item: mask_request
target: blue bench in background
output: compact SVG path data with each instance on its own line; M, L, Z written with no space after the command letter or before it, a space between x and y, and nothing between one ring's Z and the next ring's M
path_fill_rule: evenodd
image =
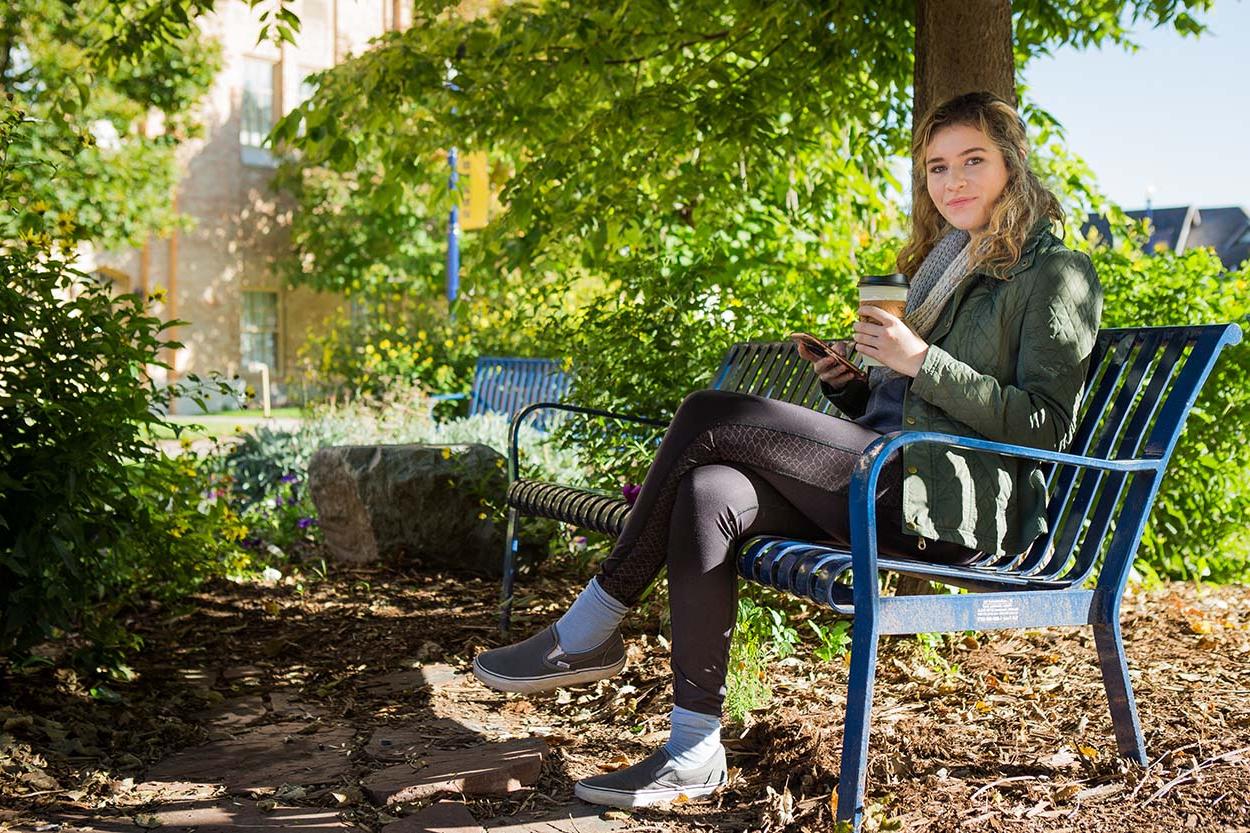
M491 413L503 414L510 419L527 406L542 402L558 402L564 398L572 384L572 375L564 370L561 361L548 359L489 357L484 356L477 359L470 393L446 393L429 396L433 403L469 399L468 417ZM553 423L551 416L541 415L533 422L533 427L543 430L549 429Z
M1186 419L1223 348L1241 342L1241 330L1232 324L1101 330L1092 355L1074 438L1064 453L932 432L896 432L882 436L867 449L854 471L851 488L852 546L848 549L827 543L758 536L742 543L736 559L741 577L810 601L854 619L849 686L836 816L858 831L862 821L871 705L879 638L884 635L1051 626L1091 626L1120 754L1145 765L1144 742L1131 688L1120 625L1120 602L1152 505ZM1038 461L1048 478L1048 532L1023 553L1004 557L984 556L969 566L949 567L877 555L875 506L870 500L886 459L907 445L926 443ZM516 430L533 413L550 410L605 416L660 427L667 422L554 403L538 403L521 410L513 420L509 461L509 541L505 552L502 624L506 629L513 584L516 520L521 513L551 518L618 535L630 508L621 497L518 478ZM738 344L727 353L711 387L759 395L831 411L810 368L790 343ZM889 572L925 579L969 591L955 594L881 597L878 578Z

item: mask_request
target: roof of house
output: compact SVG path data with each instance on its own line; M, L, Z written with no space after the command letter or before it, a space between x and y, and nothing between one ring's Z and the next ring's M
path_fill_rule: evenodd
M1221 252L1235 242L1250 226L1250 216L1241 208L1237 206L1209 208L1200 209L1191 227L1190 232L1185 242L1186 248L1202 246L1210 246Z
M1199 209L1194 205L1161 208L1128 210L1124 213L1136 220L1151 219L1151 235L1145 247L1145 251L1154 251L1161 245L1173 250L1182 251L1199 247L1213 247L1226 268L1234 269L1250 256L1250 214L1238 206L1231 206ZM1083 235L1094 227L1104 239L1110 240L1109 224L1103 216L1089 215L1081 229Z

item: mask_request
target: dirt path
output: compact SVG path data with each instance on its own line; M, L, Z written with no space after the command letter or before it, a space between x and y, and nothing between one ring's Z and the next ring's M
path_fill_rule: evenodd
M376 830L441 798L457 799L487 830L828 830L838 763L846 668L795 657L769 669L775 699L731 733L731 785L713 800L625 814L600 812L572 800L572 781L638 759L664 740L669 702L667 663L656 604L630 624L630 668L615 680L532 700L489 692L463 674L475 651L494 644L495 585L478 580L379 570L336 573L306 588L218 583L188 601L184 610L147 610L136 622L148 645L134 665L135 679L89 695L71 674L38 669L15 676L0 708L0 828L43 830L193 827L200 831L285 826ZM885 640L874 712L869 789L870 829L914 831L1250 831L1250 589L1177 586L1133 594L1125 604L1128 652L1151 762L1144 770L1118 760L1089 636L1073 631L1042 630L949 638L933 650L905 638ZM381 809L372 802L389 767L431 768L451 750L513 749L512 766L535 758L537 746L547 750L533 784L496 799L433 790ZM517 630L528 634L571 600L580 579L553 566L524 586L532 595ZM573 828L551 821L573 815Z

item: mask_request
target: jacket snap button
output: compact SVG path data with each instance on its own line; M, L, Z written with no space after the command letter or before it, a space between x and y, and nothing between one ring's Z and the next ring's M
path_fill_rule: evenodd
M907 417L906 419L906 423L910 425L912 425L916 424L916 419L913 417Z
M916 474L918 473L918 469L914 466L910 466L907 470L909 474Z

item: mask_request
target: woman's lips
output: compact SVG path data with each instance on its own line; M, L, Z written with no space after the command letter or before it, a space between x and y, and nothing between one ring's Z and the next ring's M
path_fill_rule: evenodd
M947 207L959 207L967 204L971 202L976 198L972 197L966 197L964 198L960 198L947 202Z

